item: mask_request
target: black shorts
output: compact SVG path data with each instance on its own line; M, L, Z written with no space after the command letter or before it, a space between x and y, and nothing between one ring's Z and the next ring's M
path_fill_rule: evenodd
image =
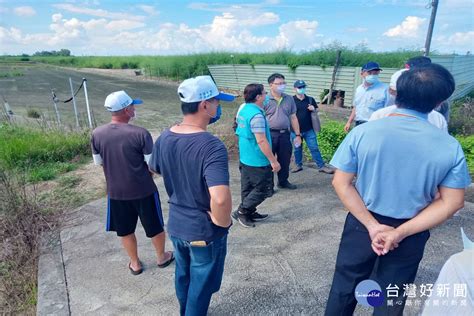
M141 199L129 200L116 200L108 198L107 220L106 227L106 231L114 231L121 237L134 233L136 228L137 222L139 217L147 237L151 238L164 231L164 225L161 207L158 192Z

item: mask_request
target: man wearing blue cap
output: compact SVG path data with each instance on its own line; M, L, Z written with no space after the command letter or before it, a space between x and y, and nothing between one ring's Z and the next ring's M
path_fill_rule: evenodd
M225 145L216 137L207 132L207 126L217 121L222 113L219 101L232 101L234 96L219 92L215 84L210 76L199 76L182 81L178 89L183 117L182 122L163 132L155 143L150 161L150 170L162 175L169 200L169 212L168 229L170 238L174 246L176 259L175 288L180 307L180 315L206 315L212 294L219 290L222 279L226 254L228 230L232 223L231 218L232 201L229 186L228 156Z
M130 258L128 268L133 275L139 275L143 270L137 251L137 240L134 232L139 217L147 237L151 238L157 254L158 259L157 263L158 267L166 267L175 259L172 252L165 252L165 234L161 207L158 192L147 165L151 155L153 143L150 133L146 129L127 123L135 117L135 105L141 104L142 100L130 98L125 91L116 91L107 96L104 106L112 115L111 123L95 128L92 134L91 145L95 164L103 166L107 187L108 202L106 231L115 231L122 241L123 246Z
M297 109L296 114L300 129L301 138L305 141L313 159L317 166L319 171L325 173L330 174L334 174L334 169L325 163L320 152L317 140L317 133L320 132L320 126L318 114L318 106L314 98L306 95L306 83L302 80L298 80L293 85L296 93L293 97ZM291 172L295 173L303 170L303 152L301 144L298 146L294 145L295 167ZM291 134L291 138L294 142L296 135L292 130ZM316 116L316 125L315 122L314 116Z
M344 128L345 131L348 132L354 119L356 126L367 122L373 112L390 104L390 97L388 85L379 81L378 75L382 69L380 68L378 63L370 61L361 68L361 75L363 82L356 90L353 103L353 108L349 118Z

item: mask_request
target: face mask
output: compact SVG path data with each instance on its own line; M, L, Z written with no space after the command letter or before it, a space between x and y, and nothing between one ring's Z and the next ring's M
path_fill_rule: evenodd
M286 87L286 85L280 85L277 87L277 91L280 93L283 93L285 91Z
M365 77L365 79L366 83L371 84L377 83L379 80L378 75L369 75Z
M215 116L210 118L209 125L214 123L218 121L220 119L222 112L221 106L220 103L217 107L216 114Z
M133 111L133 116L128 116L130 117L129 121L131 121L135 120L137 116L136 111L137 110Z
M298 88L297 91L298 94L305 94L306 90L305 88Z
M266 95L262 105L265 107L269 104L270 98L268 95Z

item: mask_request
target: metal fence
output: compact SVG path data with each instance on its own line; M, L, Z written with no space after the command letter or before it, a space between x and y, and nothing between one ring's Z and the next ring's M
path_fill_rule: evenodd
M277 72L285 76L287 83L286 93L293 94L293 82L300 78L307 83L307 94L319 98L323 91L330 88L332 79L333 67L305 66L307 65L298 66L294 71L285 65L209 65L208 67L211 74L219 87L224 88L242 91L247 84L252 82L263 83L268 90L267 79L270 74ZM474 56L437 56L432 58L433 62L441 64L451 71L456 81L456 90L450 99L455 99L465 95L474 88ZM336 74L333 90L341 90L345 91L345 98L344 102L346 106L351 106L356 87L361 84L360 67L338 67ZM399 69L397 68L384 68L380 75L381 82L389 83L391 75Z

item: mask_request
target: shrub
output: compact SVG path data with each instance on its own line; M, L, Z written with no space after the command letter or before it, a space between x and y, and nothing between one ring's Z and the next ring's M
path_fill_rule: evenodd
M39 118L41 117L41 113L36 109L33 109L29 108L31 109L27 109L27 117L32 118Z
M318 135L318 142L319 148L323 158L327 162L329 162L336 150L347 134L344 131L344 124L336 121L330 120L326 120L322 125L321 131ZM309 160L312 159L308 148L305 145L304 150L305 157Z
M449 127L449 133L456 135L470 135L474 134L474 99L470 96L452 102L451 109Z
M474 135L469 135L471 136L456 136L456 138L460 143L464 152L466 158L469 171L472 174L474 174Z

